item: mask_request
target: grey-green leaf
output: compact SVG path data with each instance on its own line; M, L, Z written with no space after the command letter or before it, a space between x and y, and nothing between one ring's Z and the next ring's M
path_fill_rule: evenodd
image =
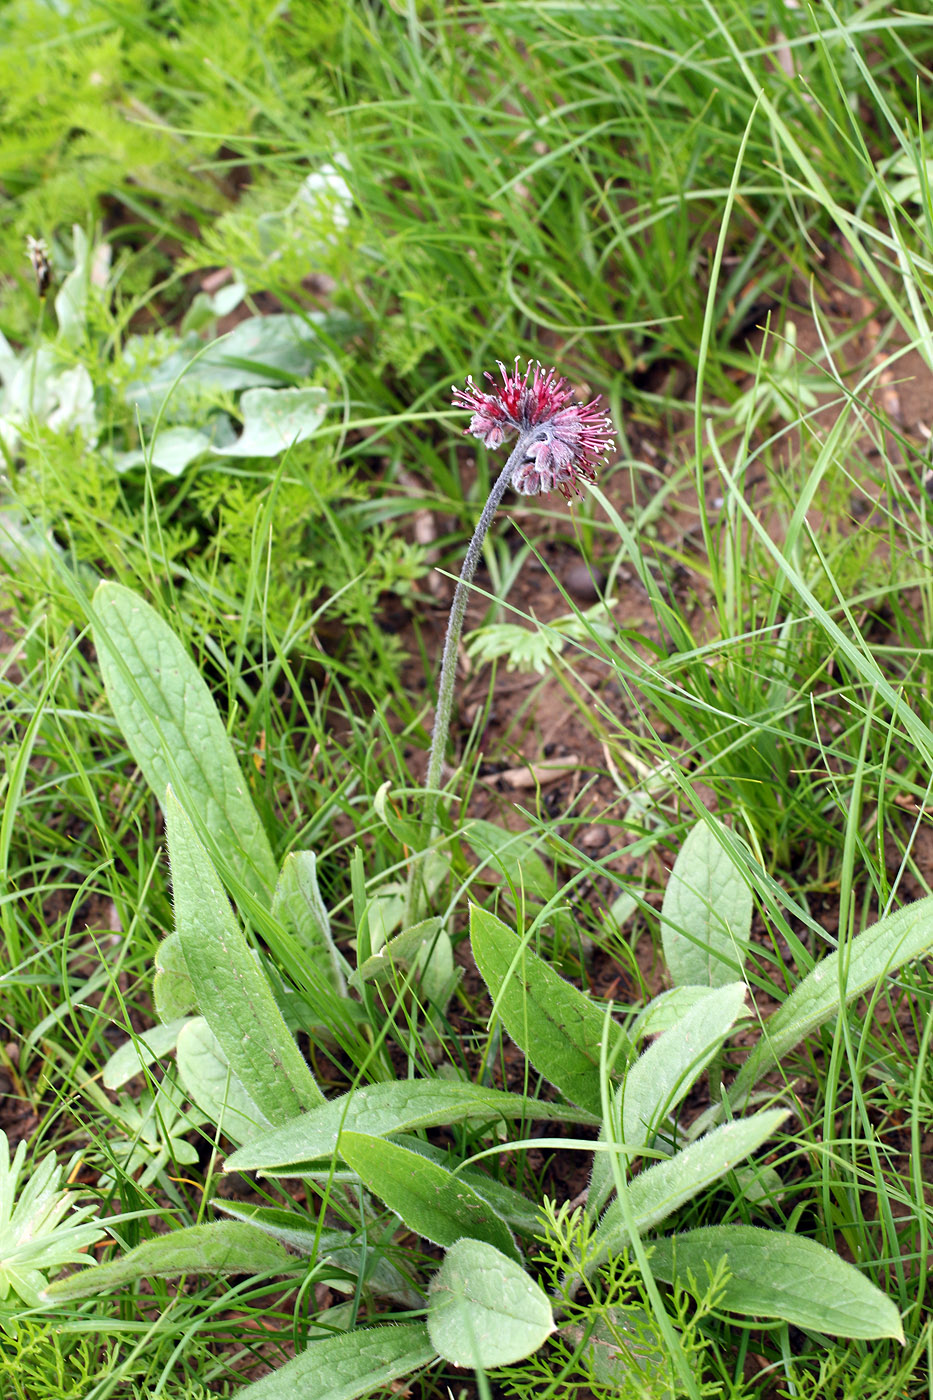
M728 845L735 838L711 815L699 823L688 835L674 865L662 904L661 929L665 959L675 984L721 986L741 975L749 942L753 904L751 890Z
M224 860L252 893L267 904L275 887L277 871L271 848L225 728L208 689L183 644L159 614L135 593L117 583L101 582L93 597L94 640L108 699L129 748L159 802L171 783L199 818Z
M357 1329L345 1334L313 1342L300 1354L275 1371L238 1392L238 1400L351 1400L388 1386L397 1379L408 1376L436 1358L436 1353L424 1323Z
M725 1256L730 1276L717 1306L742 1315L774 1319L838 1337L869 1339L888 1337L904 1342L901 1319L895 1304L853 1265L814 1241L796 1235L744 1225L702 1227L656 1242L651 1258L651 1270L658 1277L671 1283L675 1278L689 1290L691 1274L703 1287L707 1262L714 1267Z
M616 1077L622 1072L631 1044L615 1021L607 1021L604 1010L538 958L503 922L485 910L471 906L471 941L474 957L507 1032L539 1072L568 1099L597 1116L602 1116L599 1071L602 1039L609 1030L608 1060Z
M338 1229L321 1229L315 1221L290 1210L215 1199L212 1203L215 1210L254 1225L298 1253L315 1256L318 1261L329 1263L337 1270L352 1276L353 1281L333 1279L330 1285L339 1291L354 1292L356 1279L360 1277L367 1290L378 1296L389 1296L410 1309L422 1306L423 1298L377 1244L366 1246L357 1235Z
M735 1107L745 1102L755 1083L790 1050L814 1030L837 1014L841 1006L866 993L882 978L889 975L908 962L933 948L933 896L928 896L887 916L859 934L844 949L835 951L821 960L786 999L778 1011L768 1019L757 1045L743 1067L730 1091L730 1099Z
M490 1245L474 1239L460 1239L449 1250L440 1269L429 1284L428 1331L437 1352L447 1361L457 1366L492 1367L512 1364L535 1352L555 1329L551 1306L541 1287L515 1262Z
M234 443L224 447L215 447L210 450L217 456L264 458L276 456L313 436L323 421L328 405L326 390L318 387L273 389L264 387L250 389L243 393L240 403L244 430Z
M102 1077L103 1086L112 1091L117 1090L152 1064L174 1050L179 1036L188 1018L183 1016L165 1024L160 1024L128 1041L115 1052L105 1066Z
M540 1119L592 1123L598 1121L593 1115L571 1108L542 1102L480 1085L447 1080L412 1080L363 1086L287 1122L233 1153L224 1164L227 1171L260 1171L272 1175L301 1174L301 1165L333 1155L341 1131L363 1132L375 1138L430 1127L445 1126L471 1119L494 1121L522 1119L529 1121Z
M667 1115L680 1103L719 1049L744 1007L746 991L744 983L734 983L712 991L682 1017L679 1023L654 1041L628 1070L623 1084L614 1096L613 1131L617 1131L621 1121L621 1141L629 1153L634 1153L645 1144ZM609 1196L613 1183L610 1153L596 1153L587 1204L589 1214L596 1214Z
M520 1256L509 1228L482 1196L458 1176L424 1157L388 1140L344 1131L339 1140L339 1153L367 1187L393 1210L408 1228L436 1244L448 1247L463 1237L482 1240L518 1261Z
M50 1284L43 1295L51 1302L68 1301L114 1290L151 1277L167 1278L189 1273L208 1276L269 1273L290 1274L305 1267L278 1242L251 1225L235 1221L222 1221L174 1230L146 1241L120 1258L83 1270Z
M188 1095L226 1137L237 1143L248 1141L269 1126L269 1120L250 1096L229 1065L218 1040L203 1016L189 1019L178 1037L176 1059L181 1080Z
M176 932L172 932L162 939L156 950L153 983L153 998L156 1011L161 1021L167 1024L181 1019L196 1009L196 999L193 985L187 971L180 940Z
M343 961L333 941L328 913L321 894L317 878L316 855L311 851L298 851L286 856L279 875L272 906L273 915L296 935L315 968L340 997L345 997L347 989L343 969Z
M218 1041L231 1070L271 1123L280 1123L321 1103L324 1098L286 1025L267 981L237 922L220 881L187 813L170 789L164 798L176 923L186 963L200 1009Z
M765 1110L745 1119L735 1120L712 1131L675 1155L641 1171L628 1185L628 1200L639 1234L655 1227L682 1205L701 1193L764 1143L789 1115L783 1110ZM590 1271L607 1255L619 1252L630 1240L620 1201L616 1199L608 1207L597 1229L594 1250L587 1267Z

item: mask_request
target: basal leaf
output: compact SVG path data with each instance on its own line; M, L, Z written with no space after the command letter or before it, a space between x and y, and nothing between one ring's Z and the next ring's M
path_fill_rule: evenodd
M743 969L751 929L752 895L748 883L727 846L728 835L714 817L708 817L695 826L687 837L673 867L663 901L661 916L661 930L665 958L675 985L720 986L735 981Z
M282 1122L323 1102L323 1096L288 1029L266 979L237 922L222 885L187 813L169 788L165 805L176 924L188 972L196 993L199 1009L216 1037L233 1073L270 1122Z
M132 591L116 583L103 582L93 596L94 641L108 699L129 748L160 804L171 783L210 834L222 859L253 894L268 905L278 875L271 848L225 728L210 693L183 644L156 611Z
M623 1084L614 1096L613 1131L628 1151L633 1154L646 1143L665 1118L685 1097L694 1083L716 1054L744 1007L746 992L744 983L734 983L713 991L684 1015L678 1024L656 1039L628 1069ZM588 1212L594 1214L600 1210L614 1186L610 1153L596 1153L587 1203Z
M651 1258L651 1271L667 1283L676 1280L689 1290L691 1274L702 1290L706 1279L706 1264L714 1266L725 1256L730 1276L717 1306L748 1316L774 1319L834 1336L868 1339L888 1337L905 1341L900 1315L894 1303L852 1264L815 1242L794 1234L737 1224L699 1228L655 1242Z
M449 1247L462 1237L482 1240L514 1259L521 1258L509 1228L483 1197L458 1176L424 1157L388 1140L344 1131L338 1145L340 1154L368 1188L396 1213L407 1227L435 1244Z
M512 1364L535 1352L555 1329L551 1306L541 1287L512 1259L490 1245L474 1239L460 1239L448 1251L442 1266L430 1281L427 1325L430 1338L440 1356L456 1366L493 1367Z
M588 1113L473 1084L442 1080L410 1080L364 1086L290 1120L230 1155L225 1164L226 1171L259 1171L269 1175L302 1175L302 1165L333 1154L341 1131L362 1132L376 1138L428 1127L445 1126L471 1119L490 1121L514 1120L599 1121Z
M219 1042L204 1017L196 1017L188 1020L178 1037L176 1059L182 1083L189 1097L227 1138L238 1143L250 1140L269 1126L269 1120L259 1108L230 1068Z
M268 1273L290 1274L304 1269L304 1264L278 1242L251 1225L235 1221L222 1221L174 1230L146 1241L122 1257L78 1272L49 1285L44 1295L48 1301L61 1302L112 1291L152 1277L168 1278L187 1273L209 1276Z
M243 393L240 403L243 420L243 431L236 441L226 446L210 449L215 456L265 458L276 456L313 436L323 421L329 404L326 391L319 387L273 389L264 387L250 389Z
M598 1117L602 1114L599 1075L601 1043L607 1028L603 1009L564 979L537 956L497 917L475 906L471 906L471 942L476 962L506 1029L537 1070L567 1098ZM630 1044L620 1027L610 1020L608 1056L616 1076L622 1072Z
M436 1353L423 1322L403 1325L356 1329L348 1333L313 1342L300 1354L275 1371L238 1392L238 1400L350 1400L387 1388L399 1378L406 1377L435 1359Z
M933 896L928 896L889 915L854 937L844 949L831 952L816 965L765 1023L759 1041L730 1090L732 1105L744 1103L759 1078L815 1029L839 1013L840 1007L871 990L882 977L888 976L903 965L933 948Z
M298 850L285 857L276 887L272 909L273 915L296 935L311 962L339 997L346 996L346 982L343 972L343 960L333 941L328 913L318 886L315 852Z
M763 1144L789 1115L784 1110L765 1110L745 1119L738 1119L717 1128L674 1155L642 1170L628 1185L628 1200L639 1234L654 1228L682 1205L700 1194ZM608 1207L597 1229L596 1246L588 1264L588 1272L608 1255L619 1252L630 1240L620 1201L616 1199Z

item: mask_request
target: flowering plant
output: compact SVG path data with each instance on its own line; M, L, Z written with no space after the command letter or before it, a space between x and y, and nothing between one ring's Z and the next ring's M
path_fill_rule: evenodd
M425 816L430 840L433 836L444 754L452 711L455 663L470 587L489 526L509 485L522 495L538 495L558 488L568 501L583 494L583 483L596 480L596 459L607 454L613 439L611 419L599 409L599 397L585 404L576 402L568 382L554 370L529 362L522 375L517 357L511 374L500 360L501 386L489 372L485 374L492 391L481 390L469 376L464 389L453 386L454 406L470 410L473 416L465 432L480 439L487 448L494 450L517 435L518 439L490 493L465 556L451 606L442 659L436 712L425 785L427 796ZM407 913L410 919L416 916L417 897L414 878L409 885Z

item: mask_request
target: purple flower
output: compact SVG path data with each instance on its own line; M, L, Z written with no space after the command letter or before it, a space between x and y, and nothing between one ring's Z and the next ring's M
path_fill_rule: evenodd
M498 361L502 382L501 388L488 372L485 376L494 391L481 391L468 376L466 389L454 388L454 406L470 410L473 416L466 432L479 438L487 448L495 449L515 434L532 435L524 458L513 471L510 484L521 494L534 495L558 488L569 501L573 494L582 495L581 480L595 481L595 459L606 452L612 440L611 419L599 410L599 397L586 405L574 402L572 390L556 370L529 363L524 374L520 374L516 358L514 374Z

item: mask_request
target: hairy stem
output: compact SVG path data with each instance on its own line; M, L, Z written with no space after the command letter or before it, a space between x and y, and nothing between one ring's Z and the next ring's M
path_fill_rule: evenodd
M438 696L425 786L426 800L423 819L428 831L428 847L436 834L436 820L444 760L452 713L458 650L470 588L489 527L516 469L526 458L528 445L540 435L540 428L522 434L490 492L467 551L453 597L444 644L438 688ZM411 870L406 905L406 924L417 919L420 902L420 861L416 858Z

